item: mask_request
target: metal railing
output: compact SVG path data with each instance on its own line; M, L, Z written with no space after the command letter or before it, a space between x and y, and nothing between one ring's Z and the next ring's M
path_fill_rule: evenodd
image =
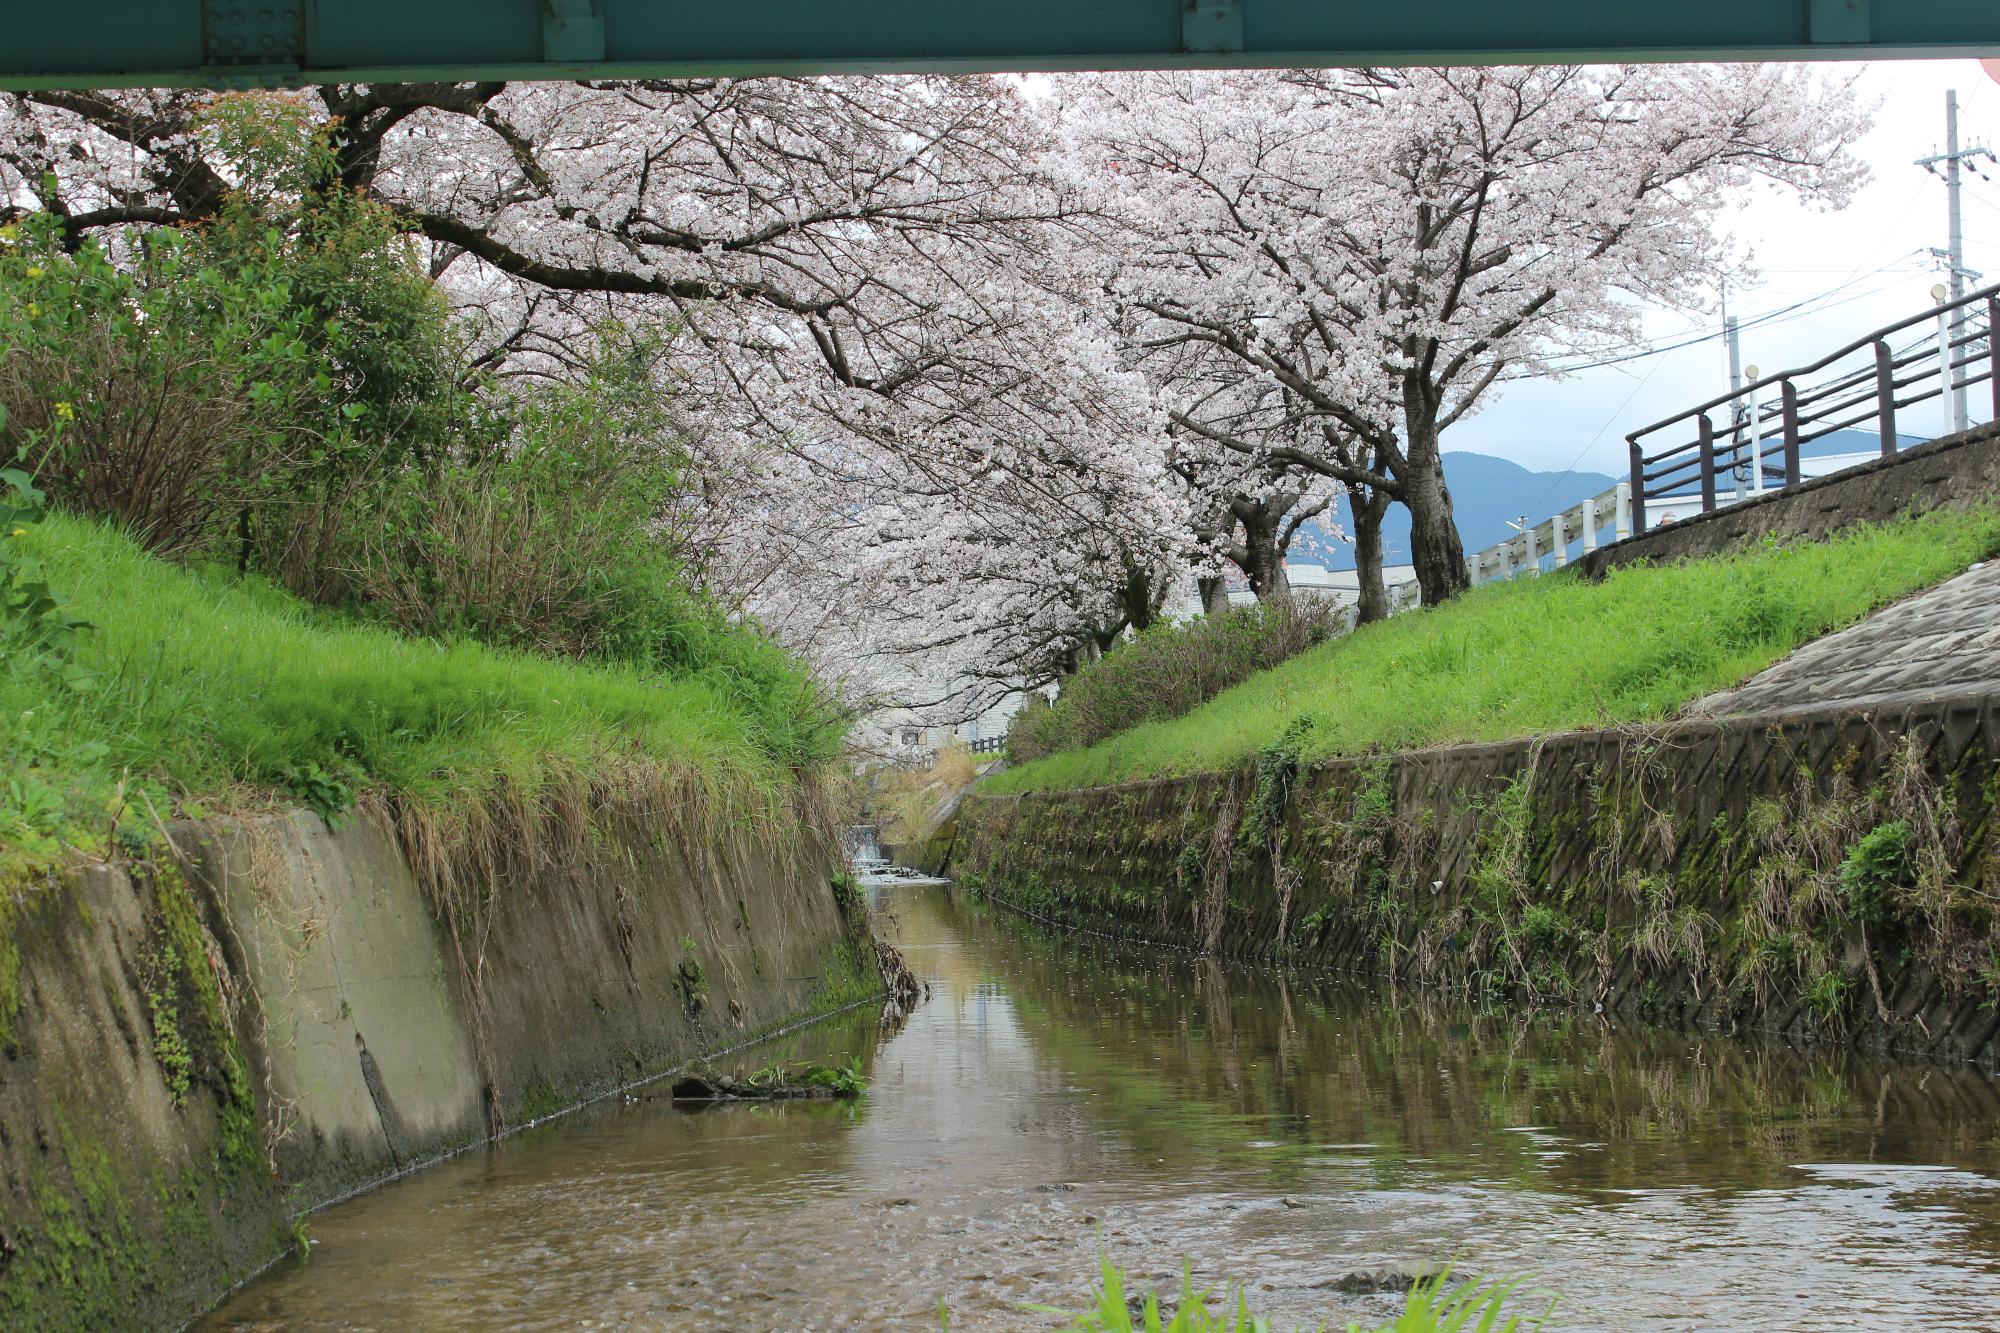
M1628 434L1632 532L1645 531L1648 500L1699 501L1702 513L1717 509L1720 479L1727 479L1736 499L1800 484L1802 446L1832 433L1874 422L1885 458L1898 452L1898 411L1983 382L1989 385L1995 419L2000 419L2000 342L1992 335L2000 323L2000 285L1994 285L1878 329L1811 364L1753 380L1735 390ZM1640 441L1676 431L1677 441L1651 453ZM1936 329L1898 347L1893 336L1930 323ZM1834 369L1843 361L1859 361L1821 381L1803 386L1800 380ZM1719 407L1729 409L1721 428L1709 414Z
M998 753L1004 751L1007 738L1003 735L998 737L980 738L970 741L970 751L974 754Z

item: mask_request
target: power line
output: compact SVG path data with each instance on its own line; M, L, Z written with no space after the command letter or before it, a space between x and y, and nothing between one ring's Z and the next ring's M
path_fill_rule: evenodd
M1906 262L1915 251L1867 273L1855 273L1845 282L1817 295L1738 323L1738 331L1791 317L1816 301L1824 301L1810 312L1817 313L1880 293L1896 285L1908 274L1900 272L1891 282L1832 301L1825 301L1853 283L1891 270L1892 265ZM1572 474L1665 362L1657 358L1617 408L1605 421L1567 467L1557 474L1534 507L1539 509L1561 482ZM1679 342L1589 364L1564 368L1565 372L1613 366L1716 340L1725 336L1725 331L1714 331ZM1917 345L1897 350L1899 356Z
M1664 362L1656 360L1635 385L1624 401L1609 416L1567 467L1558 474L1532 508L1538 512L1560 484L1574 473L1583 460L1630 405Z
M1898 273L1895 279L1876 287L1835 300L1828 300L1855 282L1892 270L1890 265L1885 265L1818 294L1739 322L1739 332L1795 316L1811 307L1811 313L1816 313L1871 296L1890 289L1907 276L1907 272ZM1641 349L1627 354L1581 363L1551 366L1564 374L1622 364L1717 340L1724 336L1723 330L1713 330L1681 341L1663 345L1627 344ZM1892 262L1899 265L1908 259L1907 254Z

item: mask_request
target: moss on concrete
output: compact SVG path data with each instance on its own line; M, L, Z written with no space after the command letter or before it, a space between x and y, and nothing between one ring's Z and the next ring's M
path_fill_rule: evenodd
M18 889L0 881L0 1057L10 1057L19 1054L18 1021L21 1007L19 946L14 936L14 918L18 911L17 901Z
M1141 938L1235 954L1329 964L1535 1003L1588 1005L2000 1064L2000 820L1995 819L2000 700L1903 703L1890 712L1680 723L1327 762L1284 777L1278 757L1239 774L1056 793L975 797L962 812L955 874L1025 911ZM1234 849L1219 868L1214 848Z
M756 841L719 822L694 845L660 835L643 811L597 803L571 855L496 865L506 885L475 933L456 935L440 924L393 829L364 816L335 831L309 816L177 829L175 840L190 861L81 867L71 882L0 894L0 943L7 949L0 1119L0 1327L157 1329L182 1324L243 1277L296 1247L298 1211L482 1137L487 1068L502 1107L524 1120L553 1114L717 1047L882 993L865 921L846 921L833 903L817 833ZM478 949L487 1005L476 1021L493 1063L479 1067L464 997L453 994L454 942ZM678 1002L679 964L694 958L705 1001L697 1015Z

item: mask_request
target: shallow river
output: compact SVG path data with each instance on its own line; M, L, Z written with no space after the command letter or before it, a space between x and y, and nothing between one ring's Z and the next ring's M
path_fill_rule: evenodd
M2000 1330L2000 1080L1977 1073L1622 1025L1568 1012L1517 1016L1440 1003L1433 998L1048 936L962 895L903 885L879 891L908 957L935 993L899 1033L883 1035L872 1012L856 1012L717 1062L744 1071L779 1060L862 1059L874 1082L862 1101L683 1108L650 1099L603 1104L318 1214L311 1262L260 1279L201 1326L212 1329L935 1329L941 1297L957 1330L1050 1328L1019 1303L1084 1304L1101 1242L1131 1272L1164 1286L1189 1258L1198 1282L1240 1276L1282 1325L1389 1319L1394 1297L1342 1295L1331 1285L1350 1272L1428 1259L1483 1273L1525 1274L1561 1299L1552 1328Z

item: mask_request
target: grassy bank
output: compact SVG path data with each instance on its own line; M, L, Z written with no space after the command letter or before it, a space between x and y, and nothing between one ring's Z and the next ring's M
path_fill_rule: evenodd
M37 559L71 615L90 623L61 672L0 671L0 864L47 863L72 846L95 852L114 840L145 840L153 829L142 791L162 815L248 805L271 799L303 800L335 816L359 794L374 790L447 808L470 806L502 792L529 800L554 785L646 768L682 773L707 794L743 796L778 791L790 771L826 760L838 742L837 727L804 674L781 660L747 677L726 667L672 675L608 663L584 664L477 645L412 638L308 605L262 580L159 561L113 529L86 520L53 515L9 539ZM751 643L730 661L764 652L782 659L776 647Z
M1181 718L1136 726L1088 749L1055 754L994 776L982 788L993 793L1078 787L1233 768L1290 732L1298 737L1301 760L1665 718L1701 695L1734 685L1798 647L2000 551L2000 512L1986 508L1964 513L1937 512L1818 543L1766 547L1743 554L1671 566L1623 568L1595 584L1573 577L1547 577L1487 585L1446 606L1373 624L1262 673Z

